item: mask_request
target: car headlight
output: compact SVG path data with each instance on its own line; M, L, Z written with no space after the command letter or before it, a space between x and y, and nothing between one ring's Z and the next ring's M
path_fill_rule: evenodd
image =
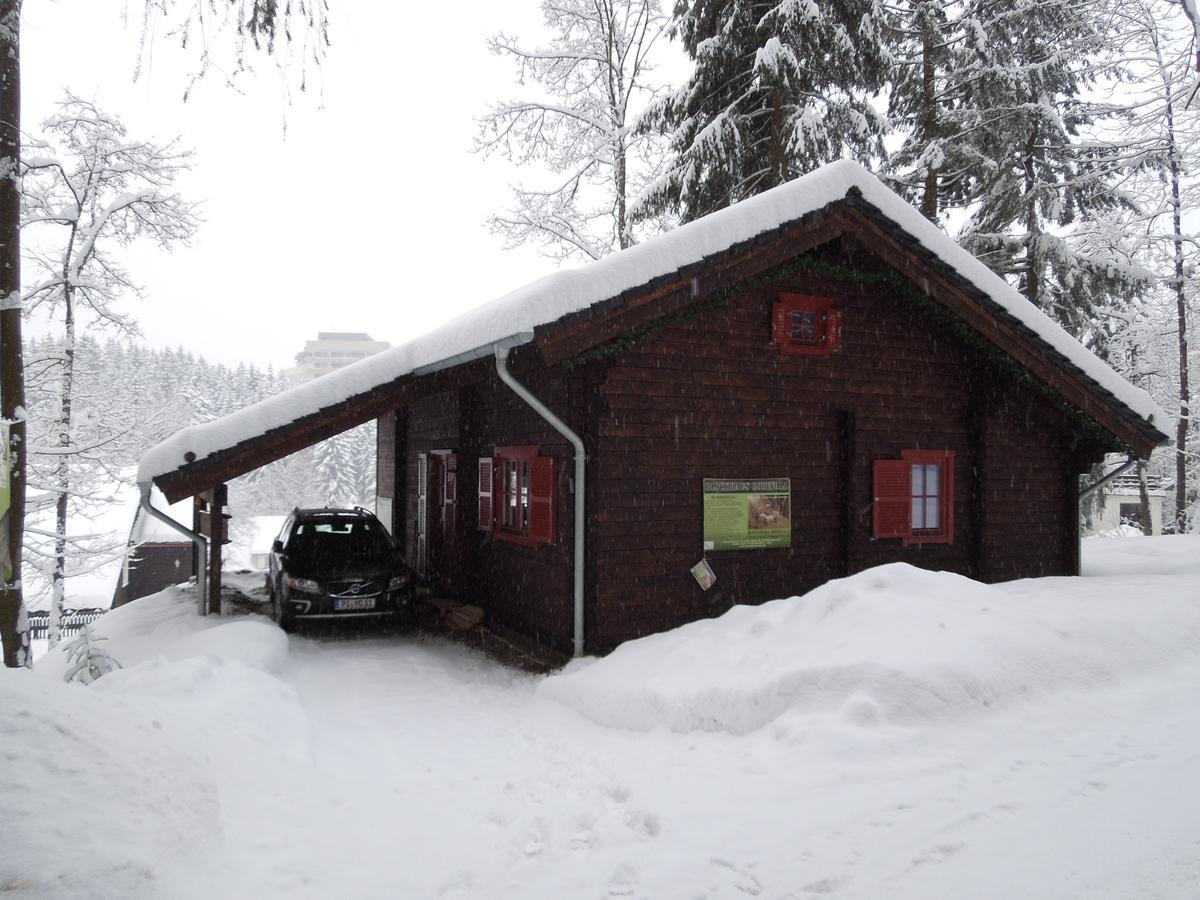
M391 578L388 584L388 591L397 590L407 586L410 580L410 575L406 573Z
M322 589L318 582L312 579L302 578L292 576L288 576L287 581L289 588L300 592L317 593L321 593Z

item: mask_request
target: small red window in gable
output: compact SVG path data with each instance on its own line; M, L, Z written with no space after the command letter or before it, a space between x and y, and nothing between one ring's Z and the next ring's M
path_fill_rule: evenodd
M538 446L497 447L495 457L479 459L479 529L493 531L496 539L534 546L544 543L553 543L555 539L555 460L551 457L542 457Z
M904 544L940 543L953 544L954 530L953 508L954 498L954 452L945 450L904 450L900 460L876 460L874 464L874 496L873 535L877 538L901 538Z
M772 337L782 353L789 354L828 356L840 349L842 340L841 312L834 308L832 298L786 293L780 293L778 301L773 305L772 328Z

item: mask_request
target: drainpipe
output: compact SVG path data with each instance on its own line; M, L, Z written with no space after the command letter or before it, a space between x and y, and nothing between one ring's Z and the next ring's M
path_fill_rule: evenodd
M1137 458L1131 454L1124 463L1114 470L1080 492L1078 499L1081 501L1094 492L1125 472L1136 464Z
M207 545L204 537L182 525L169 516L152 505L151 500L151 481L138 484L141 494L141 506L147 513L188 538L197 548L197 561L198 615L206 616L208 611L207 594Z
M584 600L585 524L585 449L582 439L577 435L512 375L507 368L507 358L511 347L498 344L494 347L498 377L506 384L557 431L574 446L575 477L574 530L574 657L581 657L584 652Z

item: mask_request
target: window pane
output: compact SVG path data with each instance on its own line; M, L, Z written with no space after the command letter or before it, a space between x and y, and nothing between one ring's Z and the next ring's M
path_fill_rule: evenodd
M931 496L935 496L939 495L939 472L940 466L936 464L924 466L926 471L925 482L925 489L924 493Z
M816 343L817 339L816 316L814 312L803 310L794 310L790 312L791 326L791 337L794 342L805 343Z
M939 529L941 525L939 505L939 500L935 497L930 497L924 500L925 512L925 527L931 529Z
M912 499L912 529L921 529L926 528L924 514L924 502L919 498Z
M919 497L925 494L924 466L918 465L911 466L912 480L911 496L915 497Z

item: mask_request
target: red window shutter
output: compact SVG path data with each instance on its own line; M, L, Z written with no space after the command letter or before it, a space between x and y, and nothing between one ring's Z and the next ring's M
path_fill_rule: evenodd
M529 492L530 503L528 537L540 543L553 543L555 534L555 472L554 459L550 457L535 457L530 461Z
M910 463L906 460L874 460L874 471L873 537L878 538L901 538L906 540L911 536L910 501L911 496L910 475Z
M836 309L830 308L826 314L826 345L829 353L839 352L842 342L842 315L840 311Z
M478 460L478 530L491 531L493 526L493 459L481 456Z
M787 319L790 306L784 302L780 301L773 304L772 311L772 339L781 349L790 345L790 337Z

